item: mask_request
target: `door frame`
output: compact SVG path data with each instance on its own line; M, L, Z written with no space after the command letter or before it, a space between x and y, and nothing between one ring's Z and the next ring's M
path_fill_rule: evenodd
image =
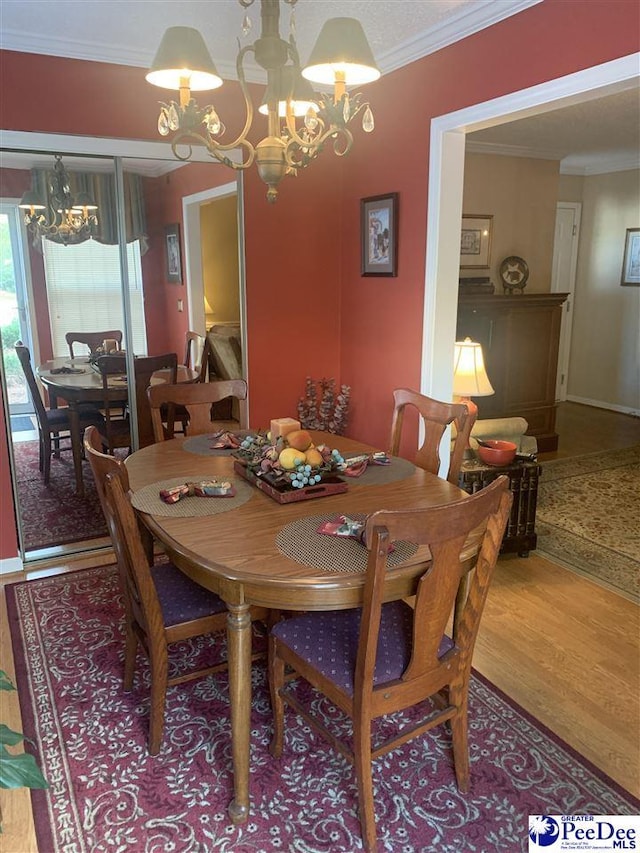
M517 119L534 116L556 109L637 87L640 76L640 51L632 54L519 91L434 118L431 122L427 203L428 207L421 371L421 392L438 399L452 399L453 387L452 365L453 361L457 311L459 267L459 237L461 221L466 134Z

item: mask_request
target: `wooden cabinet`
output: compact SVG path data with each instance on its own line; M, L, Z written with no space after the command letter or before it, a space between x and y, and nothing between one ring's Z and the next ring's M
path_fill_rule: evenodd
M480 418L493 418L519 416L524 417L529 425L528 434L536 436L540 452L558 449L558 437L555 431L555 393L559 340L563 306L568 294L548 293L510 296L494 295L460 295L458 304L457 341L469 337L482 345L487 372L496 395L476 399Z

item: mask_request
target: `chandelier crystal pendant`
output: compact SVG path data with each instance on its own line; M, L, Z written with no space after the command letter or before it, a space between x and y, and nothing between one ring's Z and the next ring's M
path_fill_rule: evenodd
M211 156L233 169L244 170L256 163L261 179L268 185L267 201L276 202L279 183L286 174L293 175L310 164L330 140L336 155L343 156L352 148L353 137L348 125L361 113L363 130L370 133L375 128L372 109L359 93L349 94L348 87L371 82L381 77L360 22L353 18L334 18L326 21L305 67L301 68L292 25L288 42L281 38L279 28L280 0L261 0L261 35L254 43L240 48L236 60L237 74L245 104L245 124L239 135L228 143L221 141L225 128L212 104L201 108L191 96L192 92L219 88L223 83L200 33L190 27L171 27L165 33L146 79L154 85L179 91L179 101L162 102L157 129L162 136L174 135L171 143L174 156L183 161L190 160L194 144L203 145ZM245 76L244 60L250 53L267 74L265 97L258 111L268 118L267 136L255 145L248 138L253 123L254 111ZM333 87L332 94L315 94L311 82ZM250 18L245 14L241 30L245 35L251 30ZM240 149L240 162L233 160L228 153ZM255 0L237 0L246 9ZM292 8L298 0L281 0Z
M95 213L97 206L87 192L80 192L74 197L71 192L69 176L63 163L61 155L55 155L55 164L50 178L48 200L32 188L24 193L18 207L25 210L24 222L36 238L40 237L64 244L79 243L89 239L95 232L98 221Z

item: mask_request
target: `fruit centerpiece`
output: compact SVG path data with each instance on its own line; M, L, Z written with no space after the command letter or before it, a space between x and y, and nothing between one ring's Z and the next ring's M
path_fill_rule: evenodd
M336 476L346 465L340 452L323 444L314 446L310 432L300 428L273 440L269 432L246 436L235 455L241 466L235 465L237 470L272 496L283 501L315 496L346 490L346 484ZM301 493L295 498L291 493L297 490Z

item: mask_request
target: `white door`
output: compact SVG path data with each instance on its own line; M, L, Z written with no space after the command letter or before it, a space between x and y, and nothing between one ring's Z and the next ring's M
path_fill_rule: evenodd
M566 401L568 379L575 285L581 209L581 203L559 202L557 206L551 288L552 292L565 292L569 294L564 305L559 347L558 366L555 397L557 401Z

